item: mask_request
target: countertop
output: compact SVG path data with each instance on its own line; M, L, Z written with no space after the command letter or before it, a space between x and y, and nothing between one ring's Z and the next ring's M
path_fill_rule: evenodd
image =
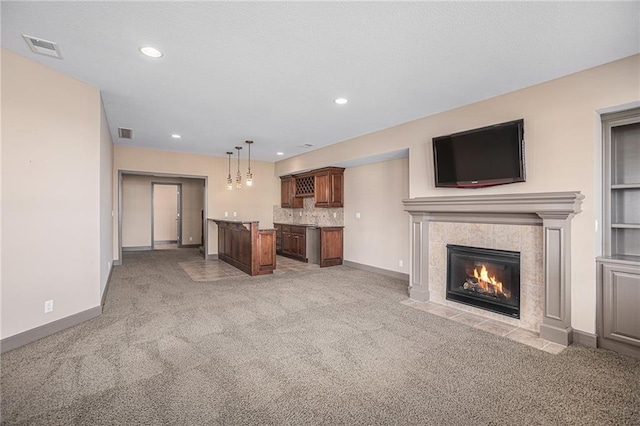
M224 219L208 218L208 220L216 222L221 222L237 224L251 224L255 223L258 224L258 229L261 231L275 231L275 228L270 227L268 228L264 228L259 226L259 221L234 220Z
M216 222L222 222L231 223L242 224L259 223L259 221L243 220L237 220L223 219L209 218L207 219Z
M274 225L283 225L296 226L312 228L344 228L344 226L340 225L327 225L305 224L300 223L282 222L274 222Z

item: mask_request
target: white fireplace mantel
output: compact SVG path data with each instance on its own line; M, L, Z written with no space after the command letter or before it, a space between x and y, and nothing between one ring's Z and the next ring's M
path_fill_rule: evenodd
M438 221L520 224L541 224L544 229L544 284L545 290L543 319L540 329L540 338L568 346L572 342L571 311L571 252L570 248L571 240L570 229L571 219L579 212L584 196L578 192L564 192L473 195L457 196L423 197L403 200L405 210L410 213L412 218L411 237L411 283L410 298L420 301L429 301L428 279L429 275L429 222Z

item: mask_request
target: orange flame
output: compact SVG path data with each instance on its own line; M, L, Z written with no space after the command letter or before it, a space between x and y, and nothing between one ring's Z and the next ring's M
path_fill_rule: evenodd
M486 268L485 265L482 265L481 270L479 274L476 268L474 268L474 276L478 281L480 287L485 291L489 291L489 286L493 287L496 294L503 294L503 286L502 282L496 280L496 276L490 277Z

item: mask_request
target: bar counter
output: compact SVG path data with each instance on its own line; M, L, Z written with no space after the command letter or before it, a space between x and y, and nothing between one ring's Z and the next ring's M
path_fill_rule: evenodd
M210 219L218 225L218 258L252 276L259 275L272 274L276 266L276 254L275 250L276 238L276 233L274 229L259 229L259 221L249 221L214 219Z

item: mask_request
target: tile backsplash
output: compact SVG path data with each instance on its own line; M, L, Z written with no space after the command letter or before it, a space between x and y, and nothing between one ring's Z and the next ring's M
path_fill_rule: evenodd
M307 197L303 199L304 203L303 208L282 208L278 205L273 206L273 223L311 224L316 224L322 226L344 226L344 208L315 208L315 201L313 197Z

